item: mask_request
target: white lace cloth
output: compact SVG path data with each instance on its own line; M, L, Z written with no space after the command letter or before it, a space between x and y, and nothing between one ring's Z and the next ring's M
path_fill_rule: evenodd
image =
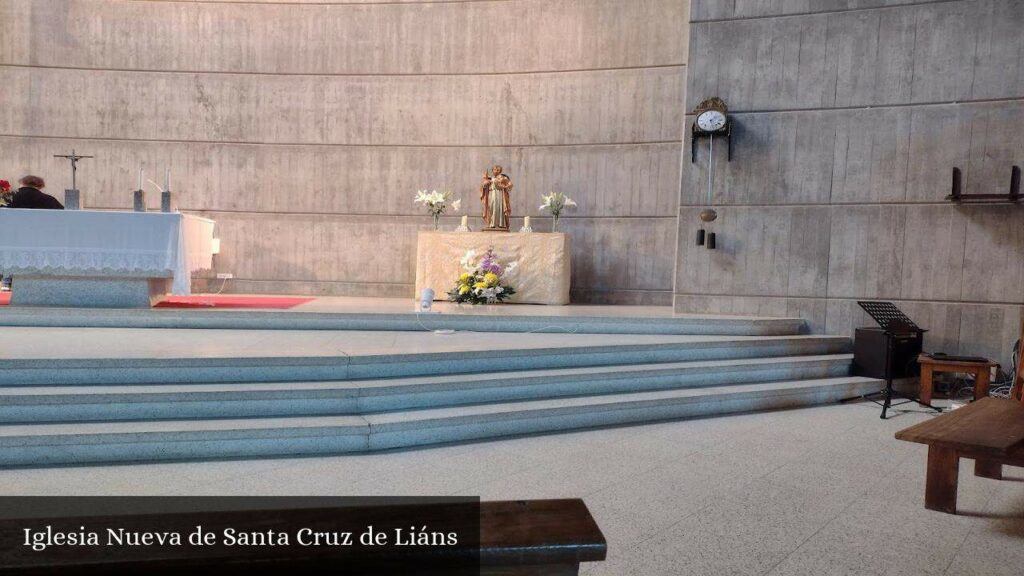
M0 209L0 270L4 274L27 273L58 276L151 277L172 278L172 294L187 295L191 289L191 272L212 268L212 243L214 222L201 217L177 213L105 212L98 211Z

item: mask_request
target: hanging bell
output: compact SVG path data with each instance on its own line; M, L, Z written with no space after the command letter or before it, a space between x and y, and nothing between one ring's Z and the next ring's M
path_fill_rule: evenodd
M700 219L704 222L714 222L717 218L717 214L715 210L708 208L700 212Z

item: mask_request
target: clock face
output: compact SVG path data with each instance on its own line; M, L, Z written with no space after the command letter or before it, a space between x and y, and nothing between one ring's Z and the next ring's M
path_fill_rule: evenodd
M717 110L709 110L700 114L697 118L696 123L701 129L707 132L712 132L720 130L725 126L726 118L724 114Z

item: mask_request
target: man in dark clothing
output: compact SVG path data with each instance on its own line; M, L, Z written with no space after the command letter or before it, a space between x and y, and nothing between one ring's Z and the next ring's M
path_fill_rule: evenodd
M64 206L54 197L42 192L46 182L38 176L28 175L20 179L21 188L13 196L7 207L11 208L44 209L58 209L63 210ZM7 291L11 289L11 276L4 277L0 274L0 291Z
M64 206L54 197L44 193L42 190L45 186L44 180L37 176L27 175L20 180L21 187L14 195L8 207L13 208L44 209L64 209Z

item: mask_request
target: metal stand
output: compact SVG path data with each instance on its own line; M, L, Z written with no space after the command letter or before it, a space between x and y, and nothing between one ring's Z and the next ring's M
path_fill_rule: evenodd
M940 413L943 409L922 401L902 394L893 388L892 364L894 333L886 331L885 335L887 343L885 365L885 388L878 391L842 399L838 402L843 403L855 400L868 400L882 407L880 419L886 419L888 410L897 406L910 403L915 403ZM893 404L893 398L903 399L904 401ZM882 400L876 400L880 396Z

